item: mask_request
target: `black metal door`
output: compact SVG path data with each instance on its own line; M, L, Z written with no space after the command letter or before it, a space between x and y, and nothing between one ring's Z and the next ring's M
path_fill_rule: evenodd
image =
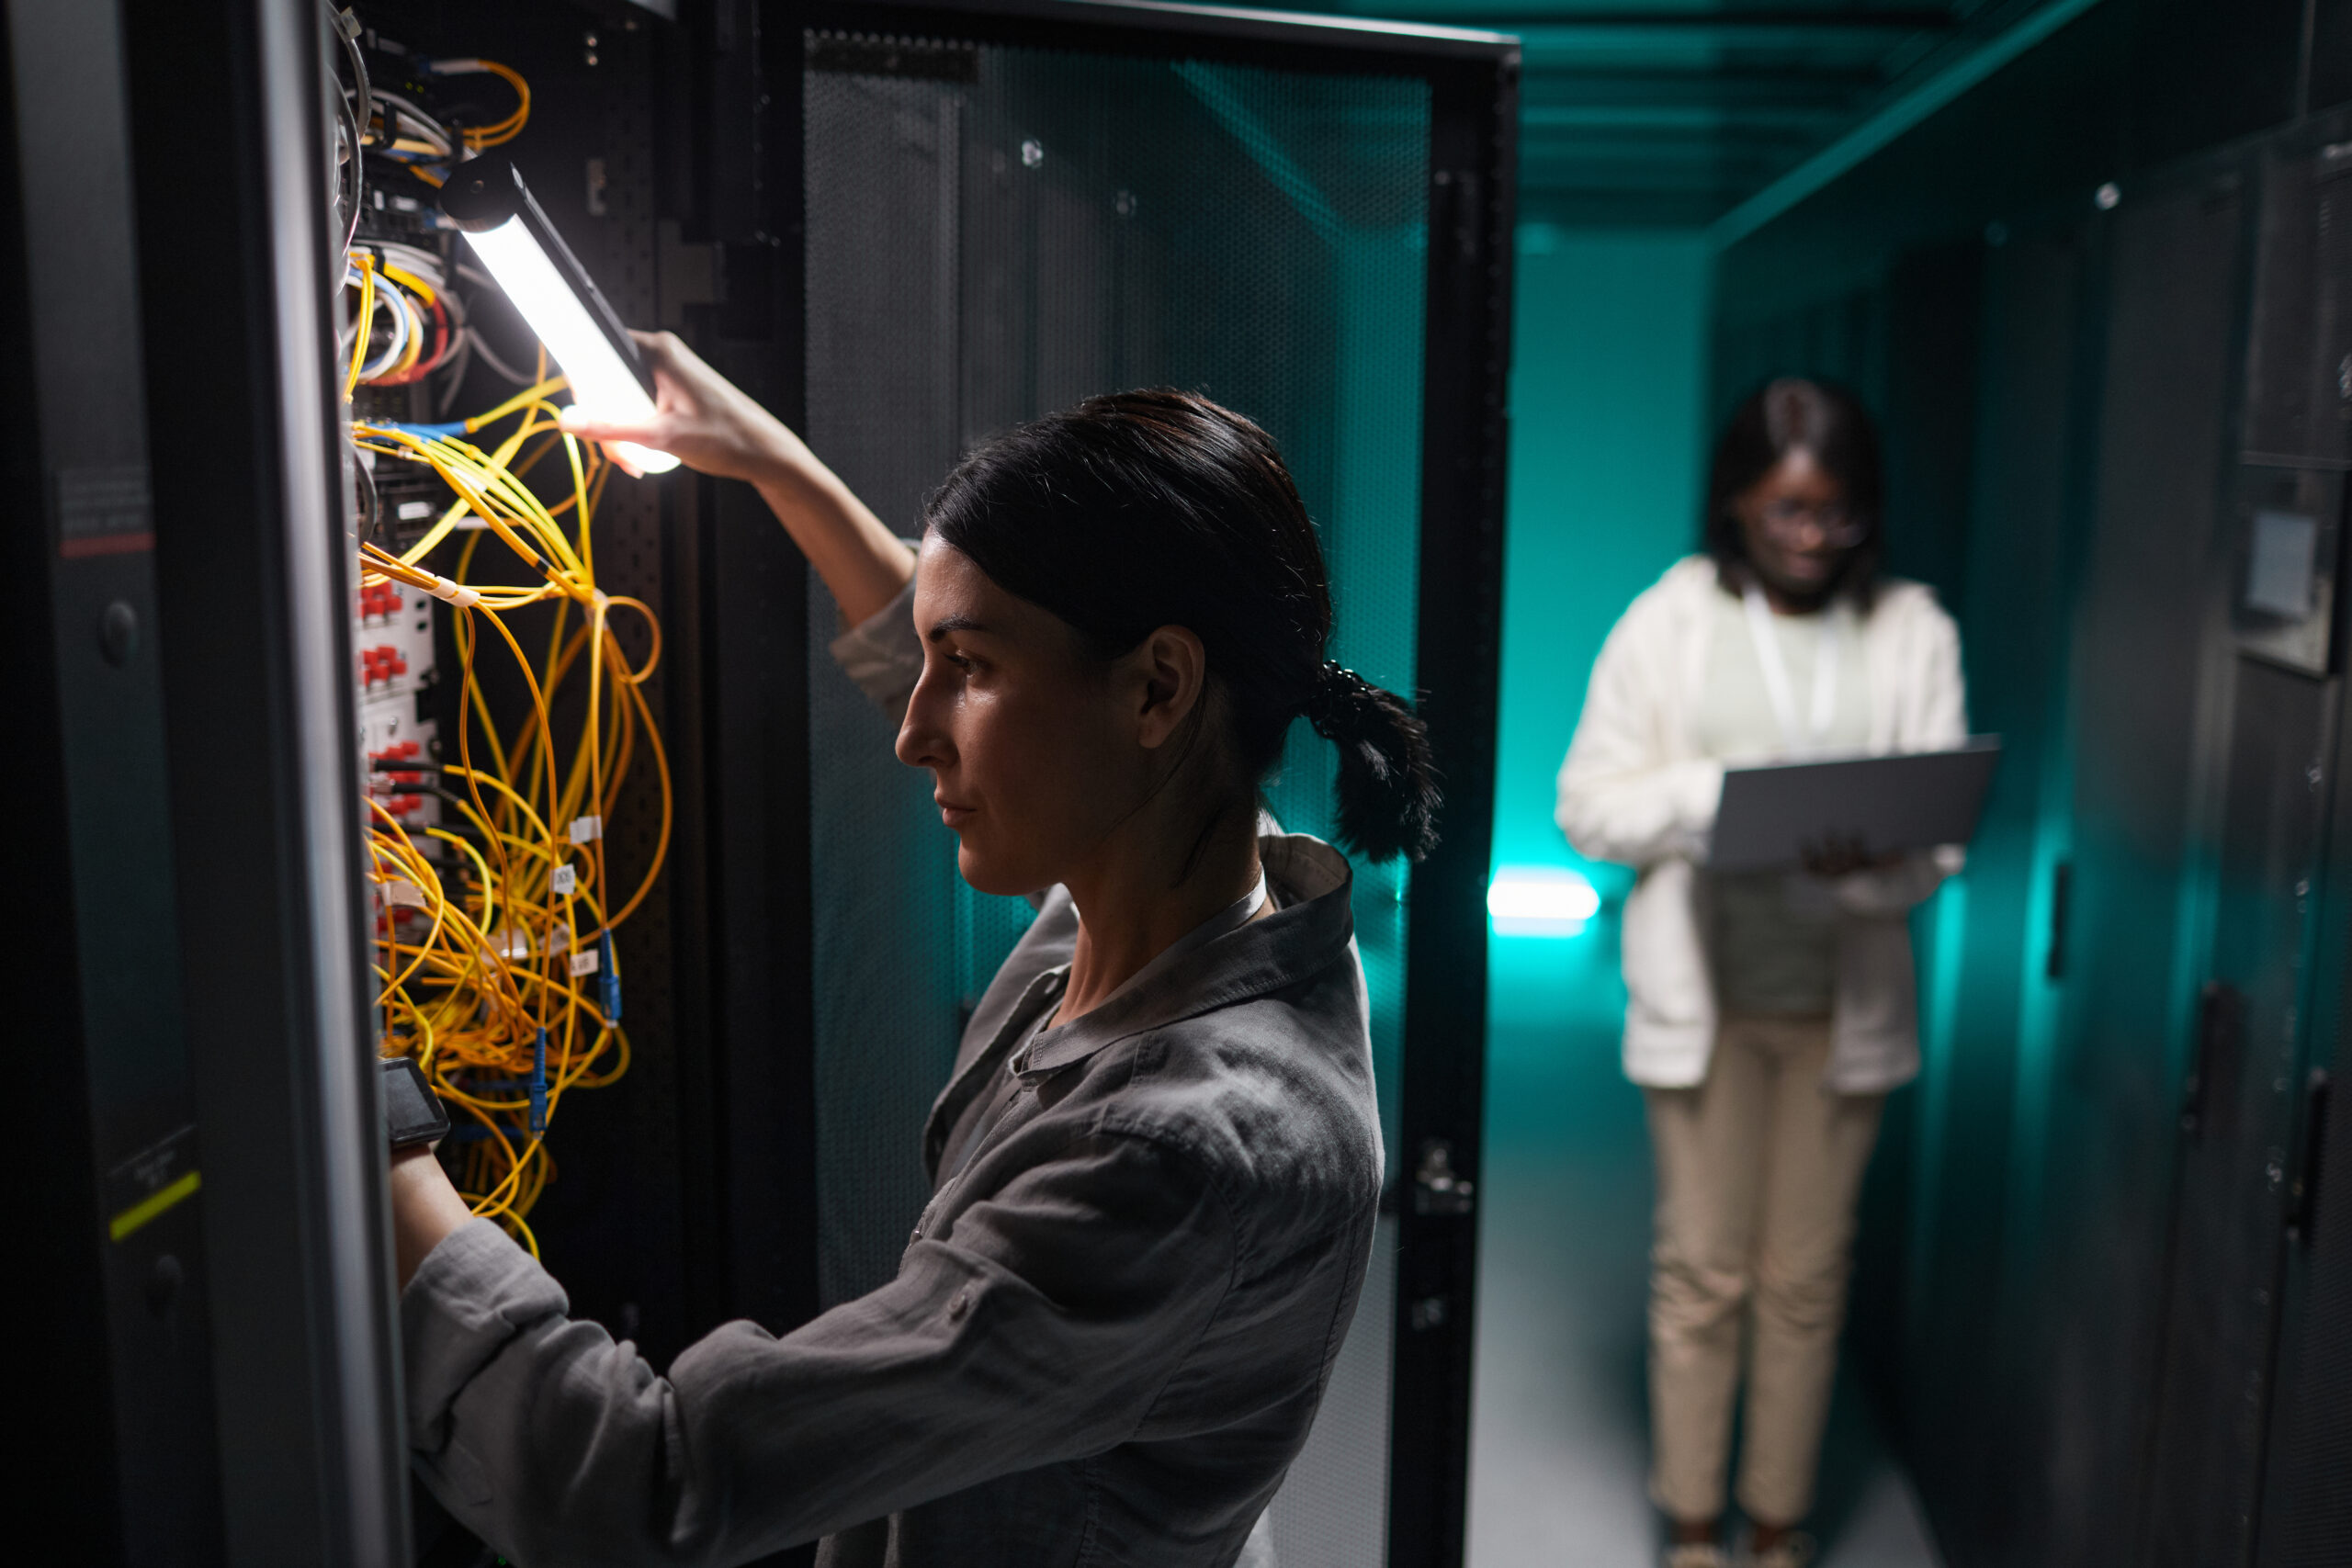
M2352 1118L2341 1089L2352 938L2352 793L2332 785L2324 859L2306 919L2312 927L2304 1003L2311 1063L2289 1066L2281 1182L2267 1227L2274 1244L2275 1348L2266 1361L2269 1414L2254 1556L2270 1568L2317 1568L2352 1559L2352 1237L2344 1222L2344 1191L2352 1176ZM2352 464L2352 160L2343 143L2351 118L2340 114L2287 138L2266 175L2263 273L2256 299L2250 360L2247 455L2295 474L2341 536L2342 472ZM2352 739L2344 723L2345 683L2338 674L2327 698L2335 731L2324 767L2336 781L2352 763ZM2341 604L2312 605L2307 636L2290 649L2324 649L2341 634ZM2340 649L2317 662L2341 671Z
M1366 1292L1311 1439L1271 1510L1279 1553L1294 1568L1458 1562L1463 1531L1493 726L1515 49L1502 40L1138 6L1054 3L1003 9L790 6L765 13L771 188L797 194L775 231L797 236L803 425L815 447L897 528L916 528L922 498L972 440L1094 392L1163 383L1200 389L1263 423L1282 444L1325 537L1339 608L1338 659L1396 690L1419 690L1447 780L1443 848L1419 868L1359 867L1356 901L1389 1156L1389 1191ZM888 1279L927 1190L916 1154L921 1120L951 1060L961 1016L1026 923L1027 908L962 886L922 783L891 757L890 728L823 654L837 617L814 583L807 616L813 1046L809 1057L819 1299L845 1300ZM1270 796L1285 826L1329 836L1329 759L1302 734Z
M2162 1275L2179 1061L2193 1014L2195 983L2167 984L2180 967L2182 911L2197 891L2188 859L2199 819L2199 738L2213 706L2211 646L2219 613L2217 501L2221 489L2244 214L2237 186L2205 177L2130 191L2099 230L2107 297L2093 516L2083 559L2070 658L2071 868L2057 932L2064 974L2060 1025L2047 1055L2020 1061L2018 1135L2028 1150L2010 1184L2015 1213L2038 1235L2035 1254L2015 1258L2029 1365L2041 1370L2052 1441L2022 1512L2046 1562L2098 1562L2116 1553L2117 1514L2139 1495L2150 1385L2160 1354Z
M2253 1540L2269 1381L2289 1159L2300 1073L2312 896L2318 874L2332 686L2324 680L2247 659L2237 669L2223 807L2212 975L2202 995L2197 1044L2183 1103L2165 1341L2151 1494L2151 1562L2211 1568L2245 1562Z
M2289 1230L2301 1221L2298 1119L2311 1100L2305 1060L2322 909L2327 817L2340 683L2335 677L2344 456L2352 433L2340 414L2352 387L2337 389L2346 327L2344 209L2352 188L2326 152L2274 157L2262 172L2259 248L2250 316L2240 459L2222 501L2223 643L2234 650L2225 716L2219 721L2210 955L2182 1100L2162 1372L2151 1454L2148 1556L2155 1563L2239 1565L2252 1559L2260 1520Z

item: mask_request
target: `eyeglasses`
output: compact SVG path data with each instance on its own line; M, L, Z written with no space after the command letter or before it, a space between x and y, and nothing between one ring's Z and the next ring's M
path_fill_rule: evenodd
M1757 509L1755 515L1763 527L1781 543L1797 543L1802 531L1809 526L1818 532L1824 543L1834 548L1847 548L1861 543L1868 534L1867 524L1840 502L1814 503L1785 498L1775 498Z

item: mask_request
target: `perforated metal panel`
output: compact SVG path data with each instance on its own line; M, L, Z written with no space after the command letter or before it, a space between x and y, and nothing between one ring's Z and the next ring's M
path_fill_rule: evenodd
M1430 93L1419 78L1295 73L1184 60L810 34L805 91L808 439L894 528L916 532L923 497L971 442L1093 393L1159 384L1201 390L1261 423L1281 444L1323 536L1339 611L1333 656L1394 690L1414 688ZM888 1279L928 1191L918 1156L920 1123L951 1062L961 1018L1027 922L1025 905L976 895L959 882L923 776L891 758L892 722L853 689L819 646L840 628L831 604L810 615L814 886L819 1174L822 1292L837 1302ZM1289 1568L1378 1562L1384 1552L1395 1227L1384 1221L1375 1266L1314 1436L1273 1511L1278 1549ZM1393 1177L1404 991L1405 883L1397 868L1359 866L1356 903ZM1267 802L1290 829L1329 833L1330 750L1300 725Z

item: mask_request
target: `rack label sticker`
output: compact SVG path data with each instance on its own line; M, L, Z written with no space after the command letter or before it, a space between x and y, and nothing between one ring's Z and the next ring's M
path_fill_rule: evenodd
M55 500L59 535L58 554L64 558L152 551L153 545L149 473L144 464L95 468L62 468L55 474Z
M119 1243L200 1189L200 1173L195 1167L195 1127L192 1122L115 1166L107 1175L106 1187L109 1239Z

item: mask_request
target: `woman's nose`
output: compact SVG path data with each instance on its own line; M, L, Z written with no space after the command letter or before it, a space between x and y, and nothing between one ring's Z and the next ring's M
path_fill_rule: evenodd
M899 761L913 767L936 767L944 765L952 749L942 728L937 722L937 700L932 690L933 684L927 674L917 684L910 697L893 749Z

